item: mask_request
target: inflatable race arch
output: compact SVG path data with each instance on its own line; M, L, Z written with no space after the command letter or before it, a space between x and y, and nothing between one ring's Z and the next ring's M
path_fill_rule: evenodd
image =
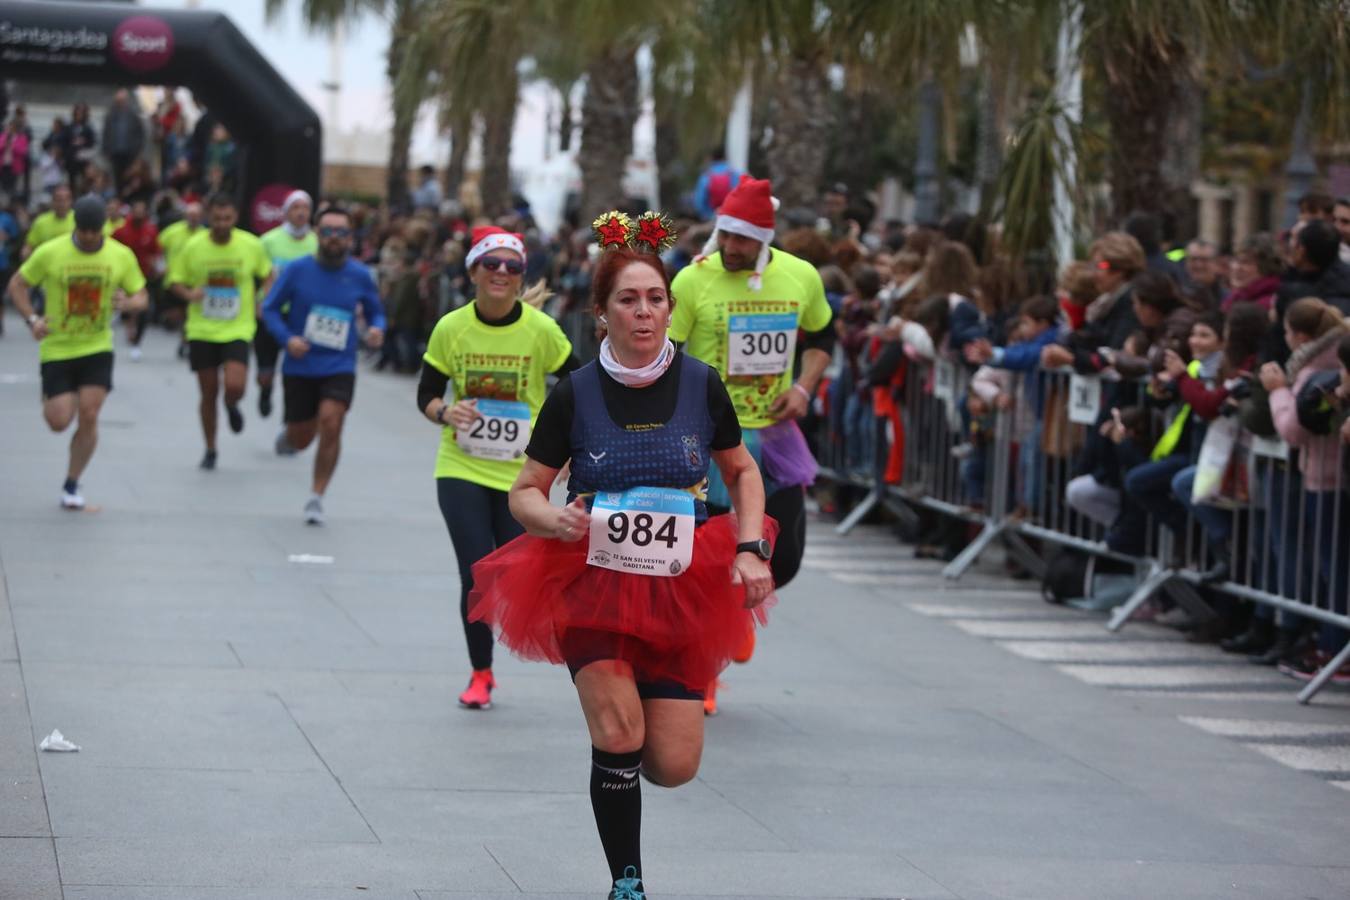
M44 2L37 0L0 0L0 76L20 80L132 86L146 84L182 86L188 88L230 132L240 149L241 221L257 229L275 223L281 200L292 188L302 188L318 197L321 169L321 123L315 112L274 69L223 13L201 10L148 8L119 3Z

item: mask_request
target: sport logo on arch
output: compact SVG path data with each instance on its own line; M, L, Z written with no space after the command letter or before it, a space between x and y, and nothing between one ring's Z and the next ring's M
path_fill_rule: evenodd
M168 63L173 54L174 42L173 32L169 25L161 19L150 16L134 16L123 21L113 33L112 52L114 60L126 69L139 72L151 71L162 67Z

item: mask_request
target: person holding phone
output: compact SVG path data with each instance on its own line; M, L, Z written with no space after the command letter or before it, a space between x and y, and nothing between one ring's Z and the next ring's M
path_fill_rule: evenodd
M570 343L554 319L521 300L526 254L522 236L492 226L475 228L465 263L476 293L473 301L441 317L429 338L416 400L422 415L442 430L435 471L438 501L456 554L460 579L460 610L473 671L467 687L458 700L465 709L487 709L491 707L493 644L492 630L482 622L471 623L467 615L473 563L522 533L508 508L508 492L525 462L525 449L546 394L546 376L576 367ZM453 400L445 400L447 385L453 385Z

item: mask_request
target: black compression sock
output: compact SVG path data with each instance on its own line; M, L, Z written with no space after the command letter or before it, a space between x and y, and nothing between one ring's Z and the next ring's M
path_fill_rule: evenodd
M63 488L66 493L73 494L77 492L78 486L76 479L69 478L63 483Z
M590 794L598 831L614 881L624 877L625 869L631 866L641 880L640 839L641 813L641 796L639 772L642 756L641 749L628 753L611 753L593 748L593 763L591 773Z

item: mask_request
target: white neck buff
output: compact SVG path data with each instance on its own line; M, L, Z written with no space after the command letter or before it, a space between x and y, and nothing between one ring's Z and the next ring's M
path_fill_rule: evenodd
M599 352L599 361L604 371L621 384L630 387L644 387L658 380L670 366L675 356L675 349L673 344L668 338L663 348L654 361L641 368L628 368L619 363L614 354L610 338L606 336L602 342Z

